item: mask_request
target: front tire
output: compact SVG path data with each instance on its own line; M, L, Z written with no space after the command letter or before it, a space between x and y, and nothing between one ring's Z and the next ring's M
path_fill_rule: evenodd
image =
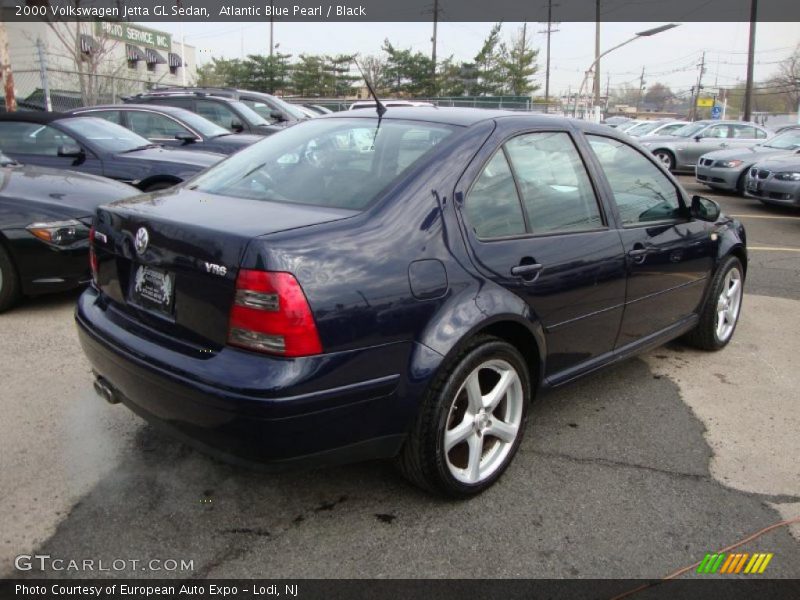
M464 498L476 495L489 487L500 477L515 455L523 436L531 393L530 377L525 360L515 347L497 338L482 335L465 348L434 382L424 400L414 425L396 463L406 478L428 491L456 498Z
M665 168L671 172L675 169L675 157L670 151L666 150L656 150L653 154L657 159Z
M739 318L743 296L744 274L741 262L734 256L729 256L721 264L714 276L697 327L686 336L687 342L696 347L704 350L713 351L719 350L726 346L731 340Z
M19 281L17 272L11 259L4 247L0 244L0 312L3 312L13 306L19 300Z

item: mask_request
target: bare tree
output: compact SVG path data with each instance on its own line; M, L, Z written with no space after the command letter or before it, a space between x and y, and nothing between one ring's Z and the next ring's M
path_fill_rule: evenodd
M778 74L770 81L775 85L775 89L779 91L787 97L790 105L788 108L792 110L796 109L800 103L800 44L798 44L792 54L779 64Z

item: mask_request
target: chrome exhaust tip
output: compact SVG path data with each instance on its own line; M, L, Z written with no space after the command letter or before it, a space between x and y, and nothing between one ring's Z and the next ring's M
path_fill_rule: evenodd
M121 401L117 397L111 385L106 380L99 376L97 376L93 383L96 393L110 404L117 404Z

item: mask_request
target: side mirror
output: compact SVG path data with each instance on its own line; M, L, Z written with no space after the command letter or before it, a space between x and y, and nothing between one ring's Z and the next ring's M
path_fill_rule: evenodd
M233 119L230 124L230 128L235 132L240 133L244 130L244 126L241 121L237 119Z
M185 143L186 144L190 144L198 141L198 138L194 135L188 132L183 132L175 134L174 138Z
M704 221L714 222L720 217L721 211L720 205L716 201L700 196L696 195L692 197L691 206L691 216L696 219Z
M269 114L270 118L274 119L274 120L282 122L286 120L284 117L284 115L280 112L276 110L272 110Z
M702 138L702 136L698 134L694 137L695 141L699 142Z
M79 146L75 144L63 144L58 147L57 154L60 157L65 157L78 158L84 156L84 150Z

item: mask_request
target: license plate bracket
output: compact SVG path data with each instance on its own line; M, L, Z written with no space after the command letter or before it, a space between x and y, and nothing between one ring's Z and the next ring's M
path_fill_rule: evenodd
M130 291L130 301L137 306L168 316L172 316L174 305L174 273L164 270L144 265L138 265L134 271Z

